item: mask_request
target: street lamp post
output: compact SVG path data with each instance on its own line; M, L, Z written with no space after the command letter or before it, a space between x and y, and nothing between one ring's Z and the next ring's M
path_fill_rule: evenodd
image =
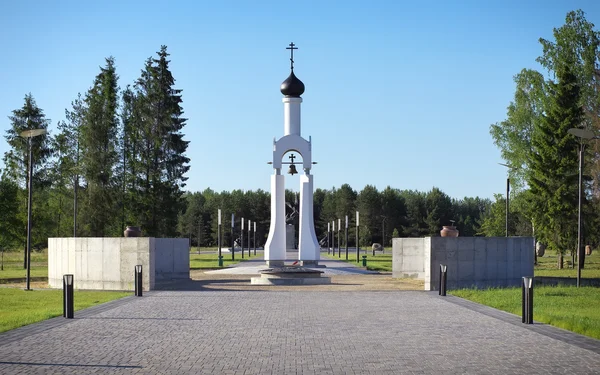
M244 219L242 216L241 221L241 230L240 234L241 242L241 254L242 260L244 257Z
M221 209L218 209L218 231L217 235L218 249L218 255L219 263L223 262L222 261L222 252L221 233L221 228L222 222L221 213Z
M327 251L329 255L330 253L330 235L331 227L330 229L330 224L328 221L327 226Z
M46 129L34 129L32 130L26 130L20 133L20 136L28 139L28 151L29 155L28 160L28 210L27 233L26 278L26 290L30 290L31 249L31 238L32 216L32 174L33 166L32 157L33 159L32 150L32 138L47 133Z
M332 224L331 240L332 244L332 255L335 256L335 219L334 221L333 219Z
M251 221L249 218L247 222L248 226L247 240L248 252L248 258L250 258L251 252L251 246L250 248L251 242L250 236L251 232Z
M234 234L235 220L235 216L232 212L231 219L231 247L232 261L235 260L235 243Z
M341 256L341 240L340 236L341 228L341 219L338 219L338 230L337 234L338 240L338 258L342 257Z
M582 228L582 204L583 188L582 179L584 160L584 152L585 146L584 139L596 139L600 138L593 131L585 129L575 128L570 128L568 133L580 138L579 157L578 196L578 218L577 263L577 277L576 284L579 288L581 277L581 269L583 265L585 256L582 250L582 241L583 237Z
M256 221L254 221L253 224L253 239L254 251L254 255L256 255Z
M359 262L360 247L359 246L359 211L356 211L356 262Z
M505 236L509 238L509 203L510 181L510 177L511 176L507 175L506 184L506 195L505 222ZM507 164L499 163L498 164L503 166L507 168L509 172L515 168Z
M345 219L345 259L348 260L348 217L346 214Z

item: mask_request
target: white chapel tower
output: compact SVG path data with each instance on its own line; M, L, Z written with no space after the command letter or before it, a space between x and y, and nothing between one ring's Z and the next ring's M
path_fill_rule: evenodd
M294 152L302 156L302 165L303 173L300 177L300 191L298 259L303 266L317 265L320 258L320 247L315 233L313 211L313 177L311 173L312 161L311 139L305 140L301 135L301 96L305 90L303 82L298 79L294 73L293 53L296 48L293 42L286 48L291 51L291 71L289 77L281 83L280 91L285 96L282 100L284 104L284 136L273 142L273 154L272 165L275 173L271 176L271 218L269 234L265 247L264 258L269 266L283 266L286 259L286 229L285 196L285 176L281 174L282 165L293 164L293 154L290 158L292 163L284 163L283 158L287 153Z

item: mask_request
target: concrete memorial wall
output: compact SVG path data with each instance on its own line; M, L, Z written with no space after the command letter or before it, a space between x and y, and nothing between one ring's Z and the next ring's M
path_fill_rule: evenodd
M129 237L130 238L49 238L48 247L48 276L50 286L54 288L62 288L62 279L64 274L74 274L75 289L126 290L134 290L134 266L141 264L143 268L143 290L154 290L163 283L179 279L189 279L189 240L180 238Z
M533 276L534 256L535 245L533 237L427 237L423 238L394 238L392 243L393 251L393 278L413 278L424 279L424 290L439 290L439 280L440 264L447 265L447 289L474 287L478 288L520 286L522 276Z

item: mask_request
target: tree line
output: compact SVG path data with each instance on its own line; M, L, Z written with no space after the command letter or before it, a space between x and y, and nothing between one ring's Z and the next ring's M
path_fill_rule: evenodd
M37 247L44 247L48 237L83 236L121 236L126 225L140 225L148 236L177 236L178 217L184 206L183 196L189 160L185 155L188 144L182 132L187 120L183 117L181 90L174 87L175 81L169 67L167 47L162 45L156 56L147 58L138 80L123 89L119 87L114 57L107 58L85 95L79 94L65 111L65 119L58 122L56 136L49 133L27 139L20 135L24 130L47 129L50 123L30 92L25 96L23 106L13 111L9 118L11 125L4 136L10 148L3 158L5 166L0 176L0 247L20 247L25 241L27 222L28 149L30 141L33 157L33 218L32 243Z
M439 236L443 226L455 224L462 236L486 236L486 226L489 232L496 229L492 223L495 218L490 217L492 201L488 199L466 197L462 199L453 199L436 187L427 192L395 189L389 186L380 191L375 187L368 185L358 192L349 185L344 183L339 188L323 189L316 189L314 193L313 210L316 234L319 240L325 240L328 227L332 228L335 220L336 232L340 221L344 232L346 215L349 223L349 245L355 246L356 210L360 215L360 246L369 246L374 243L390 246L392 237L408 237ZM261 190L253 191L234 190L217 193L210 189L199 192L184 194L185 208L180 215L178 229L181 236L189 237L193 246L215 246L217 242L218 209L222 210L222 229L224 244L231 245L231 215L234 215L234 239L240 236L242 217L245 221L245 231L248 231L247 219L257 223L256 241L260 247L266 240L268 234L270 221L270 193ZM286 189L286 213L291 214L298 199L297 193ZM291 220L297 234L299 226L298 216ZM253 224L251 230L253 236Z

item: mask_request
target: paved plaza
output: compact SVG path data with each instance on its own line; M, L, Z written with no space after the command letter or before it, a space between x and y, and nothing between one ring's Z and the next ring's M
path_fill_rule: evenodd
M600 342L542 324L522 325L519 317L453 297L439 297L437 293L420 291L337 291L305 290L265 291L256 286L254 290L228 290L225 282L222 289L193 288L193 281L183 290L145 292L143 297L129 297L75 313L75 319L68 320L61 317L0 334L0 374L76 374L99 373L133 374L473 374L600 374Z

